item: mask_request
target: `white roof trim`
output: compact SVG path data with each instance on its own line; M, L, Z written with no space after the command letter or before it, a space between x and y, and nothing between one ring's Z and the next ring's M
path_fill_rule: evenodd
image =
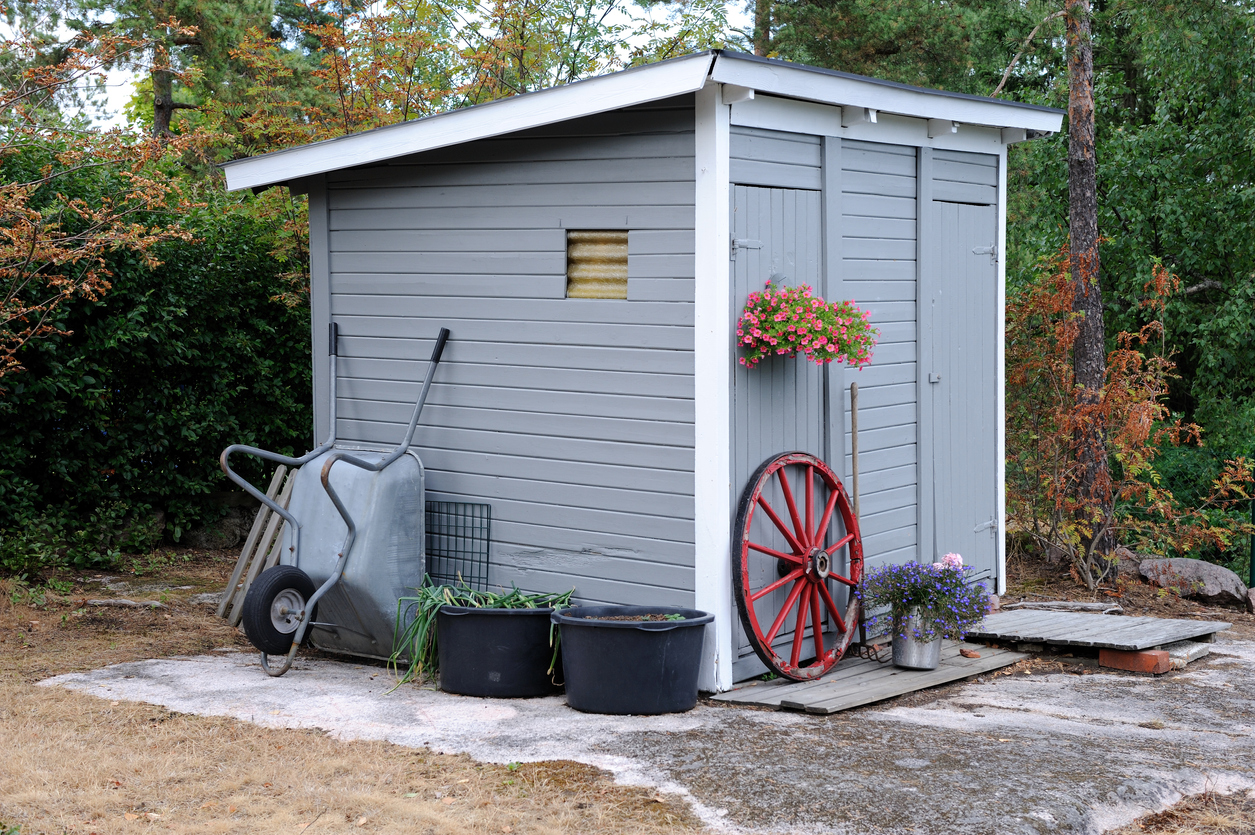
M696 92L710 80L742 88L749 100L754 90L778 96L847 107L864 108L911 117L1036 132L1058 132L1064 113L1055 109L922 88L735 53L705 52L680 58L356 134L223 164L228 190L262 187L336 170L363 165Z
M1062 124L1063 113L1059 110L921 88L750 56L719 54L711 73L713 81L754 89L775 95L829 104L875 109L883 112L925 119L936 119L1001 128L1019 128L1042 132L1057 132Z
M228 190L261 187L297 178L388 159L527 129L697 91L705 85L713 57L710 51L557 87L343 137L226 163L224 167Z

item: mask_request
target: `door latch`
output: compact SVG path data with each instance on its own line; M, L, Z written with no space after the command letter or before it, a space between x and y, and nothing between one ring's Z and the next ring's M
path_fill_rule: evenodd
M976 525L973 529L973 533L978 533L986 529L990 530L991 534L996 537L998 528L996 519L992 517L989 521Z
M990 256L991 263L997 263L997 247L996 243L992 243L988 246L984 247L974 247L971 252L978 255L987 254Z
M762 241L750 239L739 239L732 237L730 243L730 260L736 260L738 249L762 249L763 246Z
M942 379L941 375L937 373L930 372L928 375L928 383L933 384L940 383Z

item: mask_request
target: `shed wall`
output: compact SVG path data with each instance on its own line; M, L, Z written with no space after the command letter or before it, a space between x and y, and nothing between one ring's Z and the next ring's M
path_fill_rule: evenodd
M490 503L493 511L490 583L534 590L577 588L577 598L591 602L693 605L693 458L694 434L693 327L694 120L691 96L328 175L330 313L342 332L337 427L342 443L391 444L401 439L439 326L452 332L414 443L427 469L428 499ZM629 229L629 300L565 299L565 229Z
M852 476L849 385L859 384L861 531L869 563L902 562L919 557L917 341L916 269L917 231L917 151L915 147L830 138L829 163L836 168L835 187L825 200L835 226L826 256L825 298L851 299L870 312L870 320L881 333L872 364L857 373L836 365L828 366L830 396L841 405L831 424L833 438L828 449L840 450L845 464L837 468L848 487ZM821 137L735 125L731 130L731 180L737 184L817 190L824 188L824 152ZM956 166L946 186L957 192L966 187L967 171ZM783 437L769 446L777 453L792 448ZM734 462L744 451L732 450ZM735 484L736 497L745 485Z

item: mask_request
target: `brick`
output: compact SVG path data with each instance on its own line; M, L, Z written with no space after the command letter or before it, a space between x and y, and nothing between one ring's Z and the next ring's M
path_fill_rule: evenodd
M1099 665L1103 667L1141 673L1162 674L1171 669L1171 662L1168 651L1162 650L1129 651L1101 648L1099 654Z

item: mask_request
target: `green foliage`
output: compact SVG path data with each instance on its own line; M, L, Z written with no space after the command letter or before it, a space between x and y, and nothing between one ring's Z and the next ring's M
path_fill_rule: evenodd
M285 287L278 277L283 265L271 255L272 228L250 215L251 202L208 195L209 204L184 218L197 239L164 243L156 254L162 263L153 269L129 253L111 254L112 288L100 301L76 300L56 309L59 334L27 345L20 355L26 371L5 378L6 391L0 398L0 562L7 571L36 571L59 564L114 564L122 551L146 551L156 543L163 514L175 539L192 523L218 514L207 495L227 486L217 466L217 455L227 444L240 441L295 454L305 447L311 423L308 310L272 300ZM245 473L256 481L261 471Z
M388 663L394 671L399 671L402 659L407 659L407 666L398 681L399 685L438 669L438 642L436 620L440 608L445 605L477 608L533 609L566 607L575 589L561 593L527 593L513 587L509 591L497 592L478 591L465 585L433 585L426 576L423 585L415 590L415 596L400 598L398 602L394 647ZM557 634L551 628L551 643L554 647L554 664L557 657Z

